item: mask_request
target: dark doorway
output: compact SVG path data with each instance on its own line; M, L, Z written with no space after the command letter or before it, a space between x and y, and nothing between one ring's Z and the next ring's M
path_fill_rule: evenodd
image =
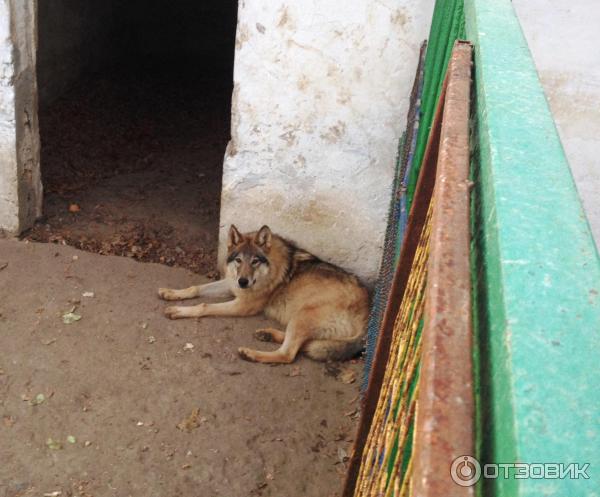
M230 130L230 108L237 9L237 1L157 0L40 0L38 18L38 80L42 175L45 193L43 218L26 237L32 240L69 244L85 250L180 266L203 273L215 270L223 157Z

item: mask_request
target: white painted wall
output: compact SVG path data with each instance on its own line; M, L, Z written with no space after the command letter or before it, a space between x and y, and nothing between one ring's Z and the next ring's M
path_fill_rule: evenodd
M36 4L34 0L0 0L0 233L16 234L30 226L41 213L42 191L39 162L39 141L37 111L37 93L35 73L35 44Z
M568 159L597 245L600 246L600 28L600 3L596 0L579 0L567 2L560 0L512 0L531 50Z
M232 113L232 137L225 157L222 194L220 259L223 260L227 227L232 221L242 230L251 231L266 223L276 232L292 239L319 256L355 272L368 283L373 283L379 265L398 140L405 126L405 119L421 41L428 36L433 0L349 1L320 0L273 1L239 0Z
M17 182L15 120L14 97L14 87L11 83L13 73L12 56L12 45L10 33L10 9L7 1L0 1L0 66L2 70L0 74L0 201L0 227L11 232L17 230L19 224L18 219L18 186Z

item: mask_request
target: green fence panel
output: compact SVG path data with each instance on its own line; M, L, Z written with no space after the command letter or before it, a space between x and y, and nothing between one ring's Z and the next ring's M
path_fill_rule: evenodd
M420 125L418 133L414 159L414 165L411 170L407 188L407 208L410 212L412 200L431 127L449 60L455 40L465 38L465 28L464 21L463 0L436 0L429 37L425 62L424 79Z
M506 479L486 480L481 490L486 497L547 496L573 497L600 496L600 261L559 138L520 26L509 0L465 0L466 34L475 46L475 85L476 101L474 167L474 244L476 352L480 381L480 459L497 463L589 463L589 478Z

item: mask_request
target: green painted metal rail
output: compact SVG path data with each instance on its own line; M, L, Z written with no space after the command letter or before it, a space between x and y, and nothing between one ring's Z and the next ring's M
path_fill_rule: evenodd
M507 463L590 463L588 479L487 479L479 491L487 497L600 496L600 260L528 48L509 0L465 0L466 37L474 43L476 109L473 171L475 180L473 262L475 294L476 362L479 366L480 418L479 456L484 462Z
M465 37L465 30L463 6L463 0L436 0L430 31L425 62L425 73L420 121L414 158L414 165L411 171L407 186L407 206L410 211L418 178L435 112L441 92L444 78L453 47L454 41Z

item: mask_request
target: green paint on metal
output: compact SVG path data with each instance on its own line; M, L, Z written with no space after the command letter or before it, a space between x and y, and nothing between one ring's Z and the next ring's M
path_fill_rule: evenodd
M407 187L407 204L410 209L420 169L433 120L454 43L458 39L465 38L465 28L464 21L463 0L436 0L426 53L420 124L415 152L414 163L417 167L412 168Z
M480 456L485 462L508 463L590 463L588 479L490 479L482 490L485 497L600 496L600 260L532 60L510 0L465 0L466 33L475 46L475 84L476 102L474 172L475 186L474 223L475 319L479 380L476 388L480 395Z
M489 364L488 356L483 349L486 340L481 340L479 335L485 328L485 313L487 301L484 290L485 279L482 273L485 263L483 256L485 249L481 243L484 239L481 229L484 223L481 217L480 202L481 195L478 186L482 185L478 167L480 160L477 153L479 148L475 148L471 163L471 180L476 187L471 198L471 245L470 249L471 259L472 295L473 323L473 390L475 413L474 425L475 429L475 456L480 462L487 458L487 453L483 446L483 438L485 423L483 416L483 407L489 405L490 395L484 398L483 394L491 391L489 383L482 385L482 363ZM483 493L483 481L476 486L477 497L485 497ZM471 137L473 143L478 142L475 128ZM476 115L476 104L471 102L472 112Z

